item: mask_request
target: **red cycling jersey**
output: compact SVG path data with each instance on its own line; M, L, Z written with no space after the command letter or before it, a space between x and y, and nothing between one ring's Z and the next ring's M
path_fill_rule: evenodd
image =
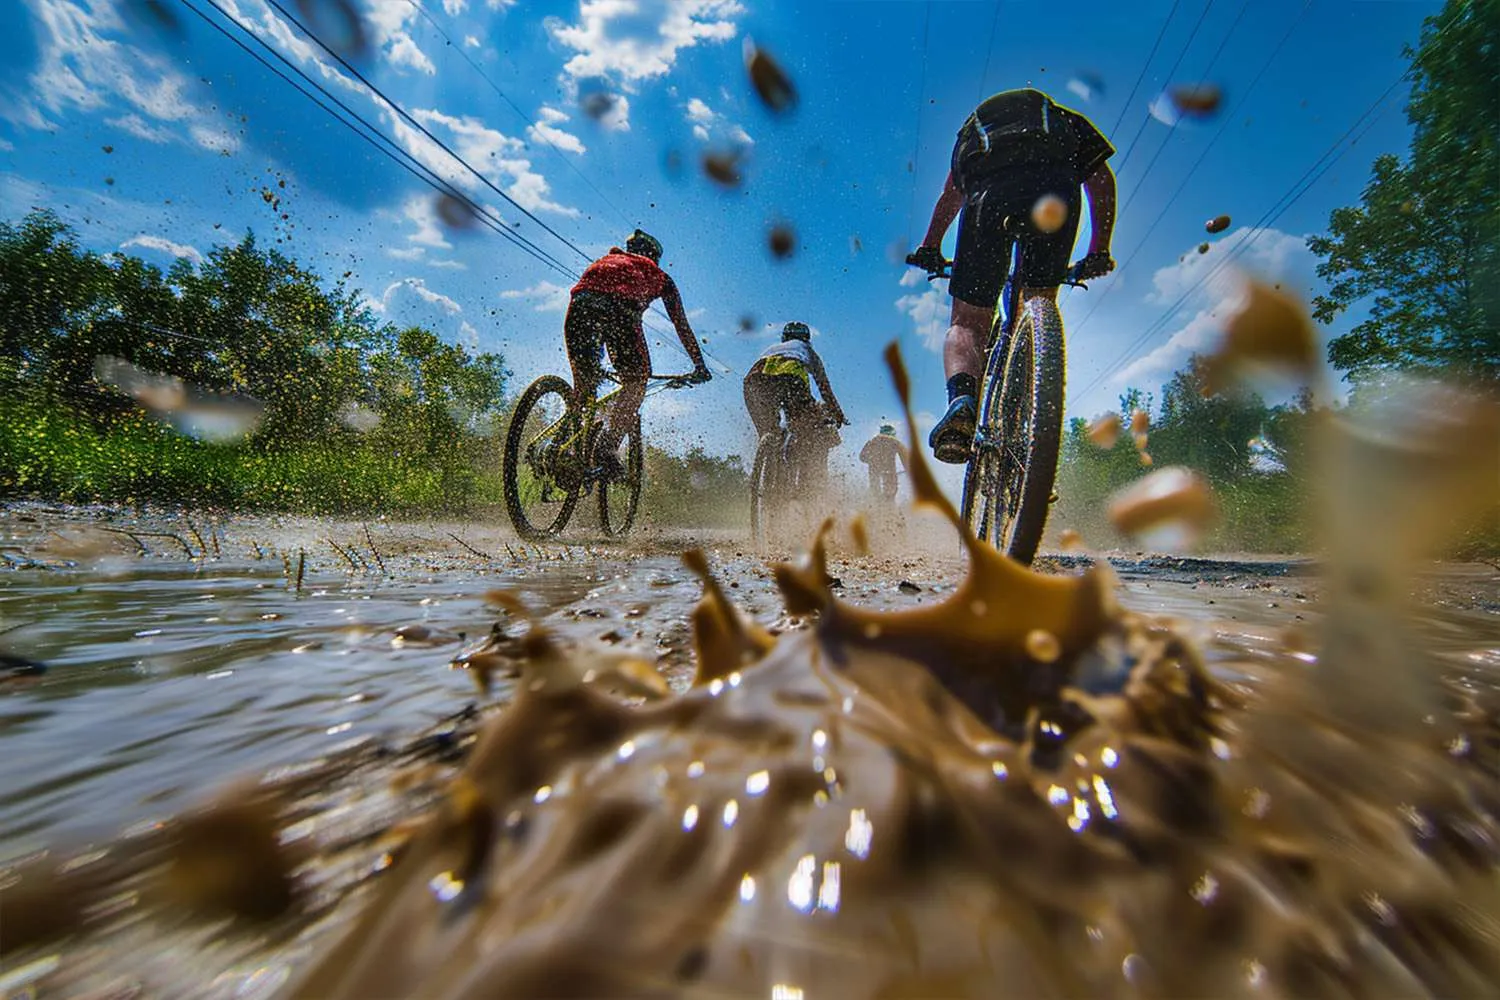
M609 294L628 300L643 314L655 299L661 298L669 316L678 332L692 336L675 282L649 257L614 249L587 267L571 290L572 295L583 291Z
M651 259L641 255L622 252L611 252L588 266L572 289L573 294L583 291L610 293L631 300L643 311L672 284L670 277Z

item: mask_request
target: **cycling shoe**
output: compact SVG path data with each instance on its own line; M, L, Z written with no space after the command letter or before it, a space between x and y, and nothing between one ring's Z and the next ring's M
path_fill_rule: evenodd
M976 399L970 395L963 395L954 399L943 416L934 427L929 437L929 445L938 461L951 464L962 464L968 461L971 452L976 418Z

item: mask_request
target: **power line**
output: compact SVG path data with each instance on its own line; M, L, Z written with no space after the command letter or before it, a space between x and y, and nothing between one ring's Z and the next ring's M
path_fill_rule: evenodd
M1172 66L1167 72L1165 78L1170 82L1177 70L1199 31L1213 5L1214 0L1208 0L1194 25L1188 38L1178 55ZM1148 111L1135 135L1131 140L1114 169L1118 174L1153 116Z
M1190 286L1158 319L1151 324L1112 362L1083 389L1080 395L1086 395L1119 369L1120 365L1160 331L1197 289L1247 250L1265 232L1265 227L1274 222L1321 179L1333 165L1371 129L1380 116L1376 112L1382 109L1389 97L1409 75L1409 69L1389 87L1314 163L1270 209L1248 229L1220 261ZM1365 129L1348 146L1340 149L1344 142L1363 124Z
M1130 195L1117 213L1121 216L1144 186L1145 180L1178 129L1169 129L1142 173L1133 186ZM1251 0L1244 0L1237 15L1201 74L1199 79L1208 80L1218 60L1248 9Z
M561 162L567 166L629 226L630 221L624 212L600 190L564 152L541 132L539 124L509 97L468 53L455 43L430 12L417 0L407 0L444 40L448 47L453 48L460 56L489 86L497 95L532 127L534 136L551 148Z
M1151 235L1159 225L1221 136L1234 116L1227 111L1223 114L1218 128L1180 181L1176 189L1163 202L1160 210L1124 262L1116 269L1122 273L1142 250ZM1258 84L1292 35L1311 6L1311 0L1307 0L1267 57L1243 93L1235 110L1245 107ZM1111 284L1093 301L1089 310L1073 328L1074 335L1080 332L1109 296L1121 285L1117 282Z
M181 0L183 5L214 29L367 143L378 152L438 192L454 197L472 211L479 220L541 262L569 275L567 268L520 235L513 232L487 210L437 174L315 81L252 30L233 17L215 0L204 0L234 25L268 51L325 97L344 111L390 147L385 148L335 111L187 0ZM411 162L403 162L392 151Z
M436 136L395 101L378 88L337 52L287 10L279 0L264 0L274 9L293 24L325 52L332 57L349 73L412 127L416 129L461 165L479 181L545 231L567 246L585 260L592 260L591 256L523 206Z
M1118 130L1147 73L1150 64L1153 59L1180 4L1180 0L1174 0L1173 4L1157 35L1152 47L1130 92L1121 108L1120 113L1109 134L1113 136Z
M978 98L982 101L986 96L986 83L993 50L993 46L1001 8L1001 0L994 0L995 10L992 18L990 34L985 47L986 56L980 80L980 94Z

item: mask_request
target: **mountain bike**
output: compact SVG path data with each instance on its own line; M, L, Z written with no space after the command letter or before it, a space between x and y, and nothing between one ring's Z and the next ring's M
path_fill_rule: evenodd
M603 395L579 401L572 385L560 375L542 375L527 387L516 406L506 436L503 458L503 491L508 514L517 534L527 540L544 540L562 533L580 500L597 487L600 526L606 536L619 537L630 529L637 514L643 483L644 448L639 415L621 441L626 447L624 477L606 478L594 452L598 438L604 429L608 402L622 390L618 387ZM693 384L688 375L652 375L646 395ZM614 372L603 372L602 380L620 383Z
M1018 276L1023 262L1022 240L1016 243L1013 266L1002 294L1002 308L992 326L987 348L987 359L979 394L974 442L966 470L961 505L962 515L976 535L1021 564L1029 566L1041 542L1054 493L1063 429L1065 358L1063 322L1055 302L1039 295L1021 303ZM1079 262L1070 267L1062 284L1083 289ZM929 280L951 277L951 261L944 261L943 270L929 276Z
M828 451L840 444L839 423L824 404L816 404L804 417L761 435L755 455L750 476L752 537L757 546L767 539L770 515L784 511L796 501L816 501L826 485Z

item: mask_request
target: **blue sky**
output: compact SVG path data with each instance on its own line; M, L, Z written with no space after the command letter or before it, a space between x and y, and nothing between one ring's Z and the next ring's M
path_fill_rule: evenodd
M656 234L719 377L709 386L648 401L647 434L677 450L697 442L722 453L750 448L739 376L788 318L808 321L850 419L843 463L896 407L878 352L899 337L912 370L924 424L945 401L938 345L948 312L947 292L899 263L921 234L946 171L953 133L976 102L993 91L1032 84L1088 115L1114 141L1122 204L1113 247L1121 271L1063 299L1069 330L1069 414L1087 417L1112 407L1127 383L1154 390L1195 349L1211 344L1231 269L1199 282L1235 246L1245 268L1310 294L1319 289L1303 239L1325 227L1330 209L1356 201L1377 153L1406 149L1402 85L1356 144L1268 227L1252 228L1406 70L1401 51L1439 5L1411 0L1180 0L1099 3L731 0L355 0L373 47L357 67L382 91L545 225L592 256L640 225ZM124 248L164 266L253 229L331 279L346 271L387 319L431 325L449 340L503 353L520 384L565 364L560 335L569 279L486 230L453 232L438 219L434 194L270 73L176 0L162 0L182 24L176 35L126 0L25 0L0 6L0 213L14 221L33 205L53 207L101 252ZM240 21L416 156L576 272L586 259L507 203L345 73L261 0L187 0L236 36ZM1148 110L1167 83L1217 82L1227 95L1219 118L1170 128ZM760 106L743 69L746 38L772 52L799 89L796 111L780 118ZM741 149L744 184L725 191L698 170L704 151ZM665 319L656 318L657 370L685 370ZM778 261L766 249L767 227L780 221L796 229L796 253ZM611 111L597 120L580 109L581 97L611 94ZM1208 237L1203 221L1224 212L1235 220L1227 233ZM259 193L283 180L281 220Z

